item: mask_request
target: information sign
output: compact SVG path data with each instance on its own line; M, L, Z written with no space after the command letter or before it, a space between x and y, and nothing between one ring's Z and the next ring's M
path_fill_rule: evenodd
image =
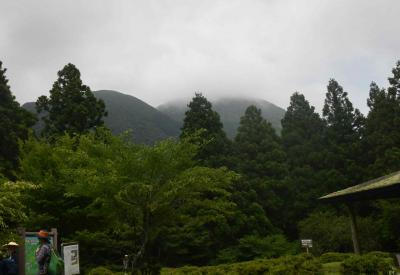
M62 249L64 264L64 275L71 275L78 274L80 273L79 258L79 245L76 243L72 244L62 244Z

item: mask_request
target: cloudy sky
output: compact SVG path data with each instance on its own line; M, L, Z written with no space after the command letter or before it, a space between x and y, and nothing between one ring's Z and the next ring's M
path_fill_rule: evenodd
M323 103L327 83L330 78L335 78L345 88L355 106L366 112L366 101L370 82L374 79L379 85L387 86L387 78L400 55L400 28L399 21L400 1L356 0L190 0L120 0L116 1L102 0L61 1L55 0L0 0L0 59L8 70L7 74L13 92L20 103L36 100L39 95L47 94L57 77L56 72L69 62L74 64L81 70L83 82L94 90L110 89L133 95L155 106L176 98L188 98L198 90L210 98L228 95L259 97L286 108L291 94L295 91L303 92L311 103L320 109Z

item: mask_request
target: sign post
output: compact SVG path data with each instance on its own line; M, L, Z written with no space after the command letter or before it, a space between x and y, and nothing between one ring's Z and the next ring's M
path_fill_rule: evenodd
M309 252L309 248L312 248L313 244L312 245L312 240L310 239L302 239L301 242L302 247L305 247L308 255Z
M67 243L61 245L62 247L62 252L64 263L64 275L71 275L78 274L80 273L79 256L79 244L77 243Z

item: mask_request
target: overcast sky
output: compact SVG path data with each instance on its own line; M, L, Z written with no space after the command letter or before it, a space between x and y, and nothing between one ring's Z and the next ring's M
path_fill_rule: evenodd
M290 1L276 0L172 0L144 1L122 0L115 1L103 0L66 1L46 0L0 0L0 59L8 70L7 74L13 92L19 102L34 101L39 96L48 93L57 76L57 71L70 61L81 70L83 82L93 90L110 89L133 95L155 106L176 98L189 97L199 90L209 98L229 95L259 97L286 108L291 94L295 91L303 92L307 99L320 110L323 104L327 83L330 78L336 78L348 93L353 104L365 113L370 81L375 80L379 85L387 86L387 78L400 55L400 26L399 21L400 1L356 0L296 0Z

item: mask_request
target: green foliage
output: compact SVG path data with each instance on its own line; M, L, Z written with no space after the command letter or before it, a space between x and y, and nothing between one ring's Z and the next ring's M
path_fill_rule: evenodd
M34 187L30 184L23 182L0 182L0 231L3 232L6 230L15 229L19 226L27 219L26 212L26 206L23 204L22 199L23 196L26 191L32 191Z
M261 110L254 106L249 106L241 119L237 134L235 138L235 146L237 162L236 164L237 170L251 178L258 178L265 177L273 179L281 179L286 175L285 154L281 147L279 139L270 123L261 117Z
M354 255L355 254L349 253L344 253L333 252L329 252L322 254L319 258L321 262L321 263L326 264L324 263L341 262Z
M382 253L369 253L364 255L358 256L360 255L354 255L346 259L342 263L342 270L343 274L391 274L391 271L393 271L394 265L393 259L386 254Z
M219 114L212 109L212 104L200 93L196 93L192 100L188 105L189 109L185 112L185 116L180 137L185 138L196 135L196 139L191 141L201 145L196 155L196 158L202 165L212 167L219 167L227 164L227 156L230 152L230 142L226 136L225 132L223 130L223 126L220 120Z
M309 215L309 217L299 223L300 239L313 239L313 247L310 251L314 254L317 255L330 251L343 252L352 251L349 218L346 216L339 216L332 211L315 211Z
M279 138L270 124L261 117L261 110L253 106L249 106L241 119L237 135L234 141L234 147L235 151L234 158L234 169L243 175L243 180L248 186L247 190L237 190L242 193L248 192L246 194L242 194L242 198L251 198L252 191L256 194L255 199L243 204L245 209L255 202L262 206L265 212L268 213L268 217L274 225L282 226L285 219L282 219L280 208L284 203L283 198L286 190L283 180L287 174L286 157L285 153L282 148Z
M14 178L14 173L18 166L19 149L18 145L19 139L27 139L29 128L35 124L35 117L30 113L21 107L12 94L5 74L6 70L2 68L2 63L0 60L0 174L3 174L9 178Z
M288 194L284 197L292 203L283 206L288 222L286 226L285 233L292 238L297 238L297 223L319 205L315 203L315 199L328 192L333 188L329 186L327 178L330 177L324 170L329 167L325 160L326 151L323 138L326 129L326 125L319 115L302 94L296 92L291 97L289 106L282 121L282 141L283 147L287 155L287 161L289 174L288 181Z
M88 275L121 275L125 273L121 272L114 272L105 267L96 267L98 268L91 269L88 273Z
M37 186L37 190L29 194L27 201L31 210L29 223L39 225L45 228L56 226L65 237L81 239L84 248L93 252L83 262L107 261L107 256L116 261L121 250L115 251L115 247L120 246L137 263L144 257L140 262L152 261L153 250L159 250L166 255L173 254L161 249L172 246L179 247L177 253L197 247L197 252L191 251L190 258L195 259L209 259L213 257L209 251L217 250L224 245L222 239L229 231L238 210L236 205L231 201L231 184L238 176L224 168L216 169L195 166L192 160L196 153L196 146L183 140L179 143L168 139L152 147L135 145L128 142L128 138L113 137L108 130L100 129L92 133L78 136L65 135L55 140L51 146L44 141L38 141L32 138L23 144L23 157L21 163L21 178L31 181ZM101 249L91 248L92 245L97 247L111 239L109 252L102 253Z
M400 169L399 161L400 159L400 135L398 130L400 126L400 91L399 87L400 79L400 60L392 70L393 76L388 78L390 86L386 90L380 88L372 81L370 88L369 98L367 102L370 109L367 117L365 131L365 145L368 149L367 154L368 176L373 177L377 177Z
M226 264L214 266L194 267L189 266L176 269L162 269L161 274L166 275L195 274L228 274L237 275L263 274L311 274L322 274L322 264L315 258L309 255L303 254L301 255L283 257L276 259L262 259L245 262L230 264Z
M281 256L295 253L297 249L296 244L288 242L283 235L276 234L263 237L252 235L246 236L240 239L238 245L233 247L222 250L218 255L217 261L222 263L225 262L233 263L235 262L246 261L257 258L275 258Z
M281 120L285 112L285 110L269 102L262 99L255 99L232 97L224 97L212 102L213 108L220 116L223 127L229 139L233 139L236 135L240 120L240 118L248 106L254 105L261 109L264 118L271 123L274 129L280 134L281 128ZM170 102L159 106L156 108L182 125L187 107L185 101L176 101L174 102Z
M328 84L325 102L323 109L323 116L327 124L327 128L324 135L324 141L328 152L325 157L329 167L337 172L339 176L335 184L335 189L328 191L333 191L362 181L364 176L361 165L363 158L363 150L360 144L361 137L363 132L365 120L363 116L358 109L354 109L352 104L348 98L347 94L335 79L331 79Z
M58 135L66 132L70 134L79 134L84 133L95 127L103 125L103 118L106 114L104 102L95 98L89 87L82 84L81 76L79 71L73 64L69 63L62 70L58 72L58 79L54 83L50 93L50 97L43 96L39 97L36 103L38 113L45 111L46 113L43 119L45 123L45 127L42 133L46 136Z

